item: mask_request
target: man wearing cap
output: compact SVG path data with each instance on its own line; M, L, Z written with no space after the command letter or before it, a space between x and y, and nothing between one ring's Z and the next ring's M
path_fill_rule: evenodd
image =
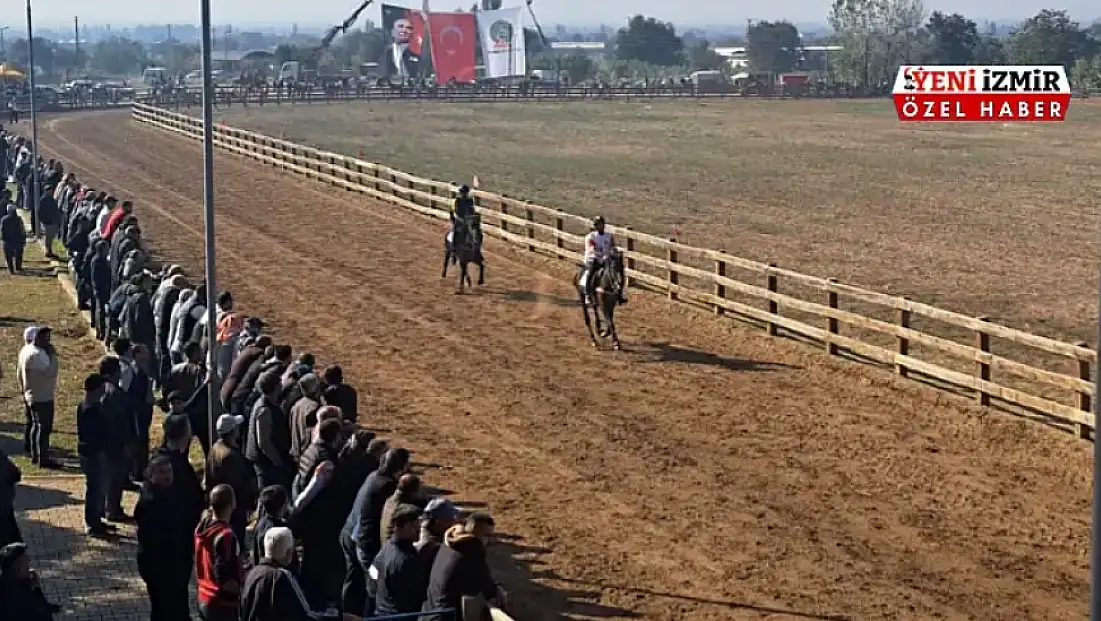
M422 559L427 567L431 568L438 552L443 543L446 531L454 525L459 516L458 508L449 499L438 497L429 501L422 515L420 536L415 545Z
M411 505L401 505L392 517L393 535L388 539L374 559L368 571L369 580L374 582L375 601L373 614L377 616L418 612L422 609L428 580L429 568L425 566L415 547L421 515L420 509Z
M57 465L49 457L50 438L53 428L55 401L59 368L58 355L51 342L51 329L46 325L35 330L32 345L20 351L19 372L20 383L23 388L25 402L29 405L32 416L32 424L30 450L31 462L44 468L53 468Z
M217 419L215 427L218 439L213 446L207 461L206 478L207 489L211 489L220 484L225 484L233 489L236 500L236 505L229 522L239 541L244 542L247 517L255 505L258 494L258 488L255 476L250 465L240 449L240 436L241 426L245 421L244 417L223 414Z
M0 619L16 621L51 621L58 607L49 603L42 591L38 576L30 567L26 546L22 543L13 543L0 548Z
M302 395L289 409L291 441L291 455L293 461L297 463L312 442L312 431L317 424L317 412L321 408L320 397L321 385L319 377L312 373L307 373L297 381Z

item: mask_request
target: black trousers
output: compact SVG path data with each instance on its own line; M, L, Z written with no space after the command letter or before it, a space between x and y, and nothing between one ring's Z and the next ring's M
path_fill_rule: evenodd
M3 244L3 252L6 266L9 272L13 274L22 270L24 246L20 245L11 245Z
M13 510L0 511L0 547L13 543L24 542Z
M39 464L49 461L50 435L52 434L54 421L55 404L52 400L47 402L32 403L30 407L32 416L31 445L31 461Z
M157 576L146 579L146 587L151 606L150 621L190 621L190 598L188 590L188 579L173 578Z
M340 539L345 565L345 571L342 589L342 609L349 614L361 615L365 609L367 600L365 571L358 558L355 543L348 534L342 532Z
M23 438L24 442L24 452L29 455L31 451L33 428L34 424L33 419L33 414L30 405L24 402L24 419L25 417Z

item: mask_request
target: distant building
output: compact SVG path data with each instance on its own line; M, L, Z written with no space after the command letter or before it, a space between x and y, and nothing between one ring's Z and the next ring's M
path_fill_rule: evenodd
M816 71L828 71L830 54L843 51L843 46L831 45L829 46L805 46L800 49L800 59L796 66L796 70L809 72ZM748 48L743 46L735 47L714 47L713 52L726 59L731 69L737 71L749 70Z
M593 56L603 56L607 50L607 42L594 41L554 41L549 43L555 53L578 53Z

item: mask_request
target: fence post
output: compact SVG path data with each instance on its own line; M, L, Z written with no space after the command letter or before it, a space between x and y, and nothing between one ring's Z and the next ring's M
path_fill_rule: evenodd
M672 248L667 248L667 260L671 263L677 263L679 258L678 255L678 251ZM679 274L673 269L668 269L668 282L674 286L678 284L679 278ZM678 298L677 294L671 286L668 291L668 298L672 300L677 300ZM670 242L676 242L676 238L670 238Z
M833 317L827 317L827 332L832 335L839 334L839 322L837 318ZM836 291L828 290L827 295L827 306L832 309L838 309L838 295ZM826 345L827 354L832 355L837 355L838 351L837 344L832 340L827 340ZM828 278L826 282L833 284L839 281L834 278Z
M897 321L900 327L907 329L911 328L911 311L904 309L897 309ZM909 339L900 335L897 339L897 351L899 355L905 356L909 356ZM908 377L908 368L903 364L896 364L896 373L903 378ZM902 300L909 300L904 295Z
M773 293L778 293L778 278L771 270L778 266L774 263L770 263L766 266L770 269L766 274L766 286L767 290ZM768 300L767 306L769 314L778 315L779 311L778 303L774 300ZM776 336L778 332L776 324L770 321L766 322L766 331L769 336Z
M561 235L564 230L564 219L560 216L555 217L555 226L557 233L555 241L557 249L561 250L565 246ZM561 258L562 253L558 252L558 258Z
M975 333L975 347L981 351L986 353L990 353L990 335L982 331L977 330ZM991 381L991 368L989 364L984 362L978 362L976 367L977 377L983 381ZM977 392L977 399L980 406L987 406L990 404L990 395L980 387ZM989 322L989 318L983 316L976 318L981 322Z
M1091 395L1086 392L1078 392L1076 395L1076 405L1078 409L1084 412L1092 412L1092 402ZM1078 377L1083 380L1088 382L1092 382L1091 366L1089 361L1081 360L1077 360L1078 373ZM1093 431L1086 424L1078 425L1078 434L1081 439L1088 439L1093 435ZM1089 347L1088 342L1080 341L1074 344L1079 347Z
M715 274L720 277L726 277L726 264L724 260L719 259L715 259ZM721 299L725 299L726 291L726 286L716 281L714 288L714 292L715 296ZM714 311L716 315L725 315L725 308L717 304L714 307Z
M529 208L525 208L525 212L526 220L530 223L526 226L527 232L527 236L530 240L535 238L535 230L533 225L534 221L534 212ZM536 249L534 245L528 244L528 252L534 252Z
M632 280L630 274L636 268L635 261L632 255L635 250L635 240L632 234L632 227L628 226L625 226L626 236L626 250L628 254L625 265L625 269L626 275L624 284L625 288L631 286Z
M500 213L505 216L509 215L508 205L504 201L500 201ZM507 232L508 230L508 224L505 219L501 219L500 224L501 230ZM506 195L501 195L506 198Z

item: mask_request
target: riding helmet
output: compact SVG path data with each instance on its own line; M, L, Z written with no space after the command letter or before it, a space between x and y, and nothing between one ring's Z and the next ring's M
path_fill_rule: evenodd
M595 228L605 223L604 218L601 216L596 216L592 221L592 226Z

